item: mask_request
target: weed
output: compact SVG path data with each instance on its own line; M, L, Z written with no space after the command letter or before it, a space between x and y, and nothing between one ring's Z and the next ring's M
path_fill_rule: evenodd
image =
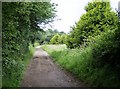
M45 49L53 58L53 60L62 66L62 67L71 72L81 80L85 81L87 83L91 86L98 87L119 87L120 83L119 81L119 77L116 71L111 66L107 64L101 67L100 68L95 65L98 64L93 62L96 62L93 56L93 51L91 46L87 46L86 48L74 49L65 49L64 47L64 50L60 50L60 49L55 50L50 49L46 46L45 45ZM113 70L115 71L110 71Z

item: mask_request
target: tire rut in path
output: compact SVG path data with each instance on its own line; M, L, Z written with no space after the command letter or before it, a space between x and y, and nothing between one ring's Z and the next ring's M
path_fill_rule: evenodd
M47 53L47 52L44 51L40 48L36 48L36 50L34 54L33 59L31 61L30 65L29 65L24 77L24 78L21 83L21 87L84 87L84 84L75 79L67 73L59 68L56 64L54 64Z

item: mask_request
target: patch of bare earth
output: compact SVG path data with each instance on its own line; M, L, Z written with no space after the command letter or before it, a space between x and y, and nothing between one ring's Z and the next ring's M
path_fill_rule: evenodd
M36 50L34 54L33 58L26 72L23 80L21 84L21 87L84 87L84 84L75 79L75 78L68 73L67 73L59 68L59 66L58 66L52 62L52 61L47 53L48 52L46 52L40 48L36 48Z

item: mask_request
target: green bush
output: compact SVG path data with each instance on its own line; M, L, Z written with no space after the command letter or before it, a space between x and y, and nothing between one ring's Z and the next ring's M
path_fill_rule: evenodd
M2 76L3 74L2 79L2 86L5 87L19 87L20 85L20 83L23 77L23 75L25 71L28 64L29 63L32 56L33 55L28 52L24 58L24 61L20 60L19 61L17 60L9 60L11 59L4 60L1 62L5 65L2 66Z
M80 80L82 80L81 79L87 83L91 86L100 87L119 87L120 83L120 62L120 54L119 56L120 50L120 39L119 28L116 28L112 30L107 30L101 34L94 37L91 37L87 39L89 41L84 43L86 44L81 45L79 49L71 49L57 50L53 50L48 48L45 50L49 51L50 55L52 56L54 61L61 65L62 67L76 75ZM108 29L110 28L105 28Z
M110 64L110 65L115 67L116 66L120 65L120 59L119 61L120 55L119 57L120 46L119 48L120 41L118 40L117 40L115 31L119 29L114 29L116 30L106 32L98 36L93 38L94 39L91 39L95 41L90 43L92 50L92 54L94 58L94 62L95 60L97 64L97 66L101 66L101 67L106 64Z
M112 11L110 6L110 2L101 2L103 1L98 2L92 1L94 2L87 3L89 4L85 7L86 13L81 16L79 20L75 25L76 26L73 26L71 31L68 37L68 41L66 45L70 48L74 48L79 47L83 44L86 43L89 38L97 36L104 33L104 32L116 29L118 27L117 22L118 24L118 18L117 13L116 13Z
M18 62L14 60L10 61L12 60L5 60L4 62L3 60L3 64L5 61L5 65L3 65L3 70L2 68L3 72L3 79L2 83L4 87L7 86L12 87L16 87L17 85L17 88L20 82L21 78L21 77L24 67L24 63L21 61Z

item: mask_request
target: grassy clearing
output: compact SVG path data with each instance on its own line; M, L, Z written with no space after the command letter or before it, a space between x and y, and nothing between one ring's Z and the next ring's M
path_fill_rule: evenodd
M61 51L67 49L67 48L65 44L61 45L59 44L57 45L42 45L41 47L46 50L47 50L48 53L50 53L54 51Z
M118 76L120 75L116 74L116 70L115 70L111 67L108 65L104 65L104 66L99 68L98 66L97 68L95 64L94 66L94 62L92 47L89 46L89 47L78 49L67 49L62 46L61 47L57 47L56 46L57 50L52 48L49 49L50 46L43 46L43 47L53 58L53 60L59 64L65 69L69 71L79 78L80 80L84 80L83 81L91 86L98 87L119 87L120 83L118 78L119 78ZM62 47L64 48L61 48Z

